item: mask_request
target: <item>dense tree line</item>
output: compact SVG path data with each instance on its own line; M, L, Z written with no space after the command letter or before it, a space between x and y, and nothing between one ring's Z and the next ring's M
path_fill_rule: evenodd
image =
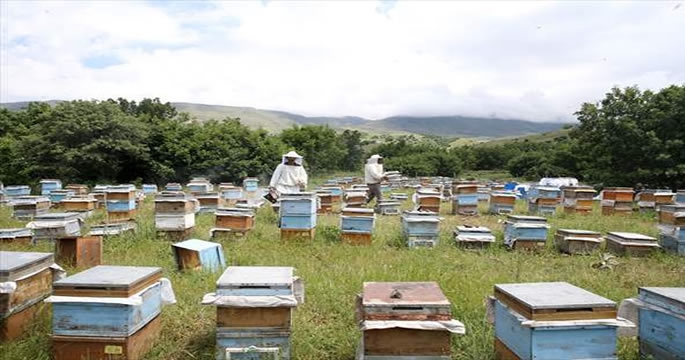
M31 103L26 109L18 111L0 109L0 180L6 184L34 184L39 178L56 177L68 182L154 182L160 184L170 181L184 182L196 175L208 176L214 181L238 181L247 176L267 177L280 160L281 153L293 149L305 156L305 165L310 173L329 173L333 171L360 172L365 158L374 152L386 157L386 170L398 170L409 176L444 176L457 177L465 170L508 170L513 176L532 180L547 176L574 176L583 181L601 186L633 186L685 188L685 85L665 88L658 92L642 91L634 87L613 89L598 103L584 103L576 114L579 122L556 137L545 141L517 140L494 145L488 143L457 147L451 146L449 139L432 136L386 136L379 140L364 140L361 132L350 130L339 132L325 126L295 126L275 136L263 130L251 130L235 119L199 123L191 120L188 114L178 113L174 107L157 99L145 99L138 103L124 99L101 101L81 101L63 102L53 106L43 103Z

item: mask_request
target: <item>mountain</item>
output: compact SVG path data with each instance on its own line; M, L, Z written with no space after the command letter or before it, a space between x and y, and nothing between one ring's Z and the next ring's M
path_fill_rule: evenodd
M370 120L359 117L309 117L282 111L268 110L246 107L241 107L178 102L173 104L179 112L187 112L194 120L202 122L211 119L222 120L226 118L240 118L242 123L252 128L262 128L272 132L278 132L296 125L326 125L339 129L353 129L374 134L416 134L466 138L495 138L510 137L551 132L561 129L566 124L553 122L535 122L513 119L484 118L460 116L432 116L428 117L408 116L396 116L378 120ZM29 102L2 103L0 106L12 110L18 110L26 107ZM59 100L47 101L52 105L57 104Z

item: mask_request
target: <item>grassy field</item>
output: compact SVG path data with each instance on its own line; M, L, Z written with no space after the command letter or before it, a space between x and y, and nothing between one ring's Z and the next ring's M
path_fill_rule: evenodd
M551 244L551 234L558 228L574 228L601 231L630 231L656 236L654 214L604 217L597 212L588 216L559 214L549 219L552 227L546 249L538 255L507 251L500 245L484 251L467 251L454 246L452 232L456 226L464 223L487 226L494 230L501 245L502 239L502 217L487 215L465 217L448 215L449 205L444 202L440 244L436 249L407 249L401 240L399 216L378 217L372 246L354 247L341 244L338 239L338 216L332 215L320 216L314 241L307 243L281 243L276 225L277 217L268 205L258 211L256 228L242 241L222 241L226 257L230 265L273 265L294 266L306 284L306 303L297 308L293 321L292 348L293 360L353 359L360 335L354 317L354 300L364 281L437 281L452 304L453 317L466 324L467 334L453 337L453 359L493 359L493 327L485 321L484 297L493 294L493 285L499 283L545 281L566 281L618 302L636 295L638 286L685 286L685 260L672 255L657 253L648 258L621 258L614 269L600 270L591 266L600 261L600 253L587 256L567 256L556 253ZM214 291L218 273L176 271L169 241L156 238L151 199L147 199L138 216L138 232L134 235L105 239L104 264L160 266L173 284L178 303L164 308L162 313L163 331L158 343L146 358L158 360L191 359L215 359L215 308L199 305L203 294ZM30 336L22 340L0 346L0 359L49 360L50 308L46 307ZM638 359L636 338L620 338L618 351L621 359ZM206 239L215 219L209 214L198 215L194 238ZM2 245L2 250L53 251L53 244L44 241L33 247ZM12 220L8 209L0 209L0 227L24 226L23 222ZM102 221L103 213L89 219L88 224ZM524 212L523 202L517 205L517 212ZM81 269L67 268L70 275Z

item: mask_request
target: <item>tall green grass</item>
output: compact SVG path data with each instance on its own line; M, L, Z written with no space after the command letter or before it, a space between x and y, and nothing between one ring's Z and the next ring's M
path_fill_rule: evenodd
M256 227L245 238L221 241L229 265L275 265L294 266L306 284L306 303L297 308L293 321L292 348L293 359L315 360L328 359L353 359L360 335L354 316L354 300L365 281L437 281L452 304L453 316L466 325L467 335L453 337L453 359L493 359L493 327L485 321L484 297L492 294L494 284L511 282L566 281L618 302L636 295L638 286L685 286L685 259L659 252L648 258L620 258L618 266L611 270L599 270L591 266L599 261L600 252L586 256L568 256L559 254L552 246L552 235L557 228L574 228L601 231L630 231L656 236L654 214L636 214L629 216L601 216L598 209L591 215L575 215L559 214L550 218L551 229L547 248L537 254L508 251L500 245L481 251L466 250L455 247L452 233L455 226L466 223L491 227L502 243L502 217L489 215L470 217L448 215L449 204L443 203L440 243L435 249L408 249L401 238L400 218L396 216L378 217L372 246L356 247L341 244L338 239L339 216L335 215L320 215L316 238L311 242L281 243L277 225L277 216L268 205L258 210ZM194 359L215 359L215 308L199 304L203 294L214 291L218 273L176 271L170 242L156 237L151 199L146 199L138 216L137 234L106 238L104 244L104 264L160 266L173 284L179 303L164 308L162 314L163 330L157 344L146 358L155 360ZM22 340L0 345L0 359L49 359L50 310L47 306L29 335ZM206 239L215 219L209 213L197 216L194 238ZM620 338L618 352L621 359L637 359L637 339ZM4 244L1 250L34 251L53 251L53 245L45 240L32 247ZM10 227L25 224L11 219L8 209L0 209L0 227ZM103 220L102 214L97 214L88 224ZM526 212L522 201L517 206L517 212ZM82 269L67 268L70 275ZM405 202L402 207L409 208L411 203Z

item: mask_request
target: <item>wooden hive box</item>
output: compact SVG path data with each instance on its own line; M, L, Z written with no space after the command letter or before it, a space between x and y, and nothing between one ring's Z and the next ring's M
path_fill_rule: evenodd
M640 347L640 355L645 358L664 359L681 359L685 354L685 332L685 288L644 287L638 289L638 299L647 305L640 307L638 312L639 322L638 336Z
M451 305L435 282L380 283L376 282L365 282L358 311L365 327L375 322L382 321L420 322L427 321L451 321ZM451 338L450 332L446 330L425 330L418 328L397 327L378 328L362 330L361 352L364 359L449 359L451 354L450 342Z
M605 237L607 249L608 250L618 255L628 255L636 257L643 256L647 256L660 247L656 238L650 237L642 234L622 232L609 232L607 236Z
M226 266L223 251L221 244L209 242L197 239L188 240L173 244L172 247L178 270L204 270L212 272L222 269Z
M107 211L107 220L109 223L113 223L128 222L132 221L136 217L137 211L136 209L126 211Z
M496 239L489 228L485 227L471 226L459 226L454 230L455 241L458 246L462 246L468 248L485 248L495 243Z
M654 195L655 200L654 200L657 205L670 204L674 203L674 193L669 191L657 191Z
M53 205L61 205L61 202L76 196L76 194L73 190L67 189L58 189L56 190L52 190L48 196L50 200Z
M367 195L366 190L349 190L344 192L343 199L345 203L345 206L349 207L356 206L365 206L367 199Z
M342 232L355 233L365 233L369 234L373 232L375 221L375 216L349 216L341 215L341 223L340 227Z
M183 191L182 185L178 183L167 183L165 186L165 191L179 191L177 192Z
M216 215L215 226L218 228L229 229L237 231L247 231L253 229L255 222L254 217L254 213L251 209L233 208L225 208L216 210L215 217Z
M659 223L664 224L676 226L685 226L685 204L678 204L674 205L662 205L659 210Z
M437 236L439 233L439 228L440 220L437 214L438 213L430 212L411 211L413 212L404 212L401 219L402 219L403 230L406 235L411 236Z
M453 185L452 189L454 194L476 194L478 190L478 184L474 182L466 182L468 183L461 182L456 183L458 184L453 184Z
M616 329L622 322L616 319L616 304L610 300L564 282L542 283L504 284L495 285L495 347L496 359L616 359Z
M136 203L135 199L131 200L123 200L111 199L107 194L106 206L107 212L125 212L137 209L136 208Z
M79 184L68 184L65 188L65 189L73 191L75 195L87 195L89 191L88 192L88 187L87 185Z
M674 199L673 201L677 204L685 204L685 190L677 190L676 195L675 193Z
M28 228L9 228L5 229L0 229L0 244L11 243L29 245L33 242L33 231Z
M185 197L157 197L155 200L155 214L187 214L194 213L195 209L195 202Z
M346 207L341 210L342 216L355 217L353 216L365 217L374 216L374 210L372 209L363 208L350 207Z
M91 211L96 209L97 205L97 199L90 197L82 197L78 198L71 198L62 200L60 204L62 209L68 212L72 212Z
M79 236L82 220L78 213L46 213L44 214L35 216L32 222L26 226L34 230L34 239L54 239L64 237Z
M376 206L377 212L382 215L398 215L402 212L400 212L401 202L394 200L379 200Z
M476 193L468 193L464 194L458 194L454 196L454 199L458 205L471 205L476 206L478 203L478 194Z
M341 232L341 242L350 245L357 245L366 246L371 245L372 241L372 233L344 232Z
M156 213L155 216L155 228L160 231L180 231L193 228L195 225L195 213L180 214Z
M51 204L48 197L40 196L19 196L21 197L12 198L9 202L13 209L13 217L20 219L29 219L35 217L35 216L44 214L48 212Z
M534 216L512 215L507 215L504 228L504 241L505 245L515 248L532 249L537 249L544 246L547 239L547 233L549 228L546 218Z
M80 360L84 359L93 360L141 360L154 346L161 333L161 316L156 316L139 330L130 336L124 337L118 337L68 336L52 335L51 338L53 360Z
M685 239L682 238L685 232L685 229L681 229L678 237L673 235L663 234L664 233L659 234L659 243L662 248L667 251L675 254L681 256L685 256Z
M53 284L53 298L49 299L53 308L53 334L57 336L92 337L127 337L133 335L160 314L162 305L161 294L161 267L107 266L100 265L58 281Z
M243 181L243 186L246 192L254 192L258 190L259 180L260 179L254 178L245 178Z
M555 236L555 243L559 251L569 254L588 254L598 249L603 239L602 238L599 232L585 230L563 229L557 229Z
M12 252L0 251L0 282L14 282L17 288L11 293L0 293L0 342L15 340L23 336L25 332L33 323L37 313L43 308L42 300L48 296L52 290L53 275L49 266L54 264L53 254L49 253L23 252Z
M84 268L96 266L102 263L102 236L85 236L83 237L68 237L60 238L55 240L55 258L58 263L78 268Z
M133 222L119 222L121 223L107 224L101 224L91 225L90 230L87 236L100 236L105 237L110 236L114 236L130 232L135 232L137 225Z

